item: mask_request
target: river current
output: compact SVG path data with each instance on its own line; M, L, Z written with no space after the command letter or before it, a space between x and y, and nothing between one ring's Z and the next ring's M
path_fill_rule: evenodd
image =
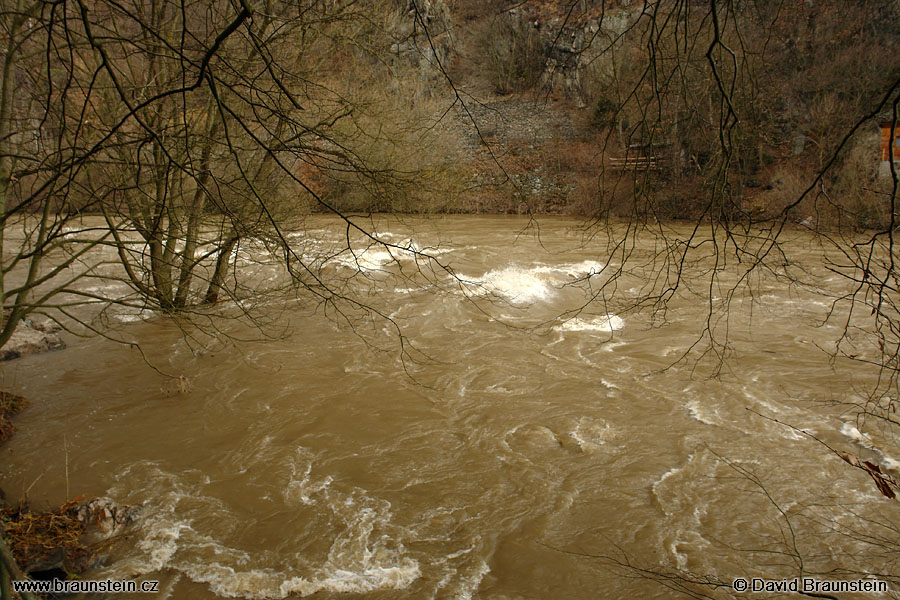
M736 595L728 586L735 577L841 577L835 573L893 573L896 505L880 495L870 479L809 437L764 415L807 431L833 446L890 468L900 466L882 432L868 431L845 402L861 402L874 377L851 360L830 361L826 351L840 332L840 322L825 323L829 300L809 289L762 277L732 301L728 334L733 350L715 378L706 358L678 359L696 339L709 309L700 292L675 297L663 322L644 313L618 313L596 301L575 313L610 259L602 235L586 239L575 220L544 219L537 239L524 218L451 217L377 222L378 236L399 246L425 250L453 268L457 281L440 271L418 278L415 257L374 247L334 256L328 269L336 278L356 273L345 285L391 317L410 345L406 354L390 320L347 321L301 302L276 308L283 336L207 349L187 344L177 327L158 319L119 315L119 327L138 340L153 365L182 379L170 379L149 368L135 349L102 339L71 339L63 351L19 359L0 366L3 388L27 396L32 403L15 421L20 432L0 449L0 484L10 501L26 494L34 506L54 506L81 492L144 506L141 522L113 544L108 565L83 577L159 579L162 598L365 598L380 599L671 598L681 584L718 599ZM830 278L808 233L789 233L792 256L819 283ZM324 219L314 229L296 234L298 243L340 245L344 229ZM690 578L727 586L684 583Z

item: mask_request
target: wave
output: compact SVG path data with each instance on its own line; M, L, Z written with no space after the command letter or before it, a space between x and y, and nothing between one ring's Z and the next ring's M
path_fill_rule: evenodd
M563 332L574 331L584 331L610 333L617 330L624 328L625 323L623 319L616 315L611 314L606 316L589 318L576 317L568 320L561 324L554 327L554 330Z
M680 569L686 568L689 554L709 546L710 542L701 533L701 520L706 514L711 500L707 486L698 483L712 480L709 474L714 473L719 463L719 459L708 452L703 451L690 454L684 463L674 466L661 475L651 486L652 493L659 507L665 515L665 526L661 532L661 545L666 548Z
M381 270L386 266L399 260L396 255L382 248L377 249L369 248L361 251L350 251L346 250L333 259L337 266L354 270L369 271Z
M482 278L480 284L484 286L487 291L501 295L515 302L530 303L550 299L554 294L553 281L545 272L538 269L524 269L517 267L509 267L502 269L489 271Z
M510 265L501 269L495 269L487 272L479 278L469 277L462 277L476 293L483 294L492 293L500 295L516 303L532 303L552 299L560 289L572 283L572 279L580 279L597 273L603 268L603 264L595 261L582 261L577 263L572 263L553 266L542 265L526 267Z
M207 584L212 592L222 597L256 599L280 599L292 596L305 596L321 592L362 593L388 589L406 589L421 576L420 564L409 555L401 540L405 531L392 523L391 503L374 497L357 488L348 491L333 489L330 475L316 481L311 477L311 456L301 449L289 460L287 481L282 489L288 507L297 507L285 515L285 533L293 530L290 520L326 520L328 524L316 529L331 532L332 539L317 551L303 551L305 528L297 526L297 552L287 561L282 549L251 553L234 546L230 540L245 517L223 501L205 492L210 480L198 472L168 473L155 464L144 462L133 465L122 474L123 488L140 490L139 495L153 498L136 533L137 540L122 559L103 571L106 577L131 577L154 574L167 569L180 573L196 583ZM117 495L125 495L123 491L112 490Z
M583 453L589 453L598 450L608 442L611 438L615 437L615 433L607 422L606 423L586 417L579 418L575 427L569 432L569 436L574 440Z
M684 404L694 419L708 425L721 425L723 422L721 417L717 408L708 406L710 399L705 399L695 398Z
M574 263L567 263L558 267L559 270L572 278L584 278L600 274L606 268L606 264L598 261L590 260L584 260Z

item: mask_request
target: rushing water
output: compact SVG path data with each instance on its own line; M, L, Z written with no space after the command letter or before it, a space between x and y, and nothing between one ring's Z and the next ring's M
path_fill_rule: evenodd
M332 259L335 276L360 266L355 288L377 290L371 301L390 314L418 351L402 366L397 338L388 326L381 337L310 312L302 303L281 315L290 336L211 351L192 351L170 324L121 316L157 367L184 377L182 385L149 369L135 350L100 339L72 340L65 351L21 359L2 365L2 387L28 396L33 404L16 419L20 432L2 448L0 483L11 501L26 493L35 505L56 505L81 492L145 505L140 525L114 544L109 566L84 575L160 579L165 598L279 598L314 594L322 598L669 598L675 592L615 563L729 581L739 576L789 577L807 573L844 569L891 573L891 557L848 530L895 538L866 518L888 522L895 509L866 478L813 440L756 412L808 430L832 445L892 467L900 465L837 401L858 401L870 377L848 361L830 364L823 351L839 331L836 325L817 326L828 310L823 297L771 280L755 282L755 295L733 301L729 335L736 353L715 380L694 360L672 364L695 339L708 306L690 295L673 302L664 325L651 328L646 314L616 315L595 304L570 320L552 320L584 300L585 287L566 285L601 270L607 259L602 238L584 243L570 220L543 221L541 240L519 234L526 221L478 216L382 225L382 235L428 247L465 281L425 289L390 277L414 261L372 248L355 260L345 254ZM815 275L821 257L799 232L791 248ZM303 239L340 240L341 230L325 227ZM703 588L712 597L732 597L729 589Z

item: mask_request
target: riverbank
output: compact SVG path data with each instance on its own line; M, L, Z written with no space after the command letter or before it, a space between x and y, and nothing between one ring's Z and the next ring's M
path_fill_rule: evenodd
M889 210L877 198L890 191L890 178L866 150L877 146L877 132L865 130L820 185L820 193L807 193L807 188L818 177L821 164L807 153L774 155L751 169L685 153L670 139L657 140L657 147L631 143L629 135L638 139L638 133L613 129L596 120L595 107L581 106L565 94L537 90L503 94L491 92L482 85L474 85L462 100L446 97L441 105L449 111L442 124L443 166L417 174L424 179L397 186L391 199L359 193L342 181L313 177L307 182L329 207L310 202L311 212L368 212L414 214L467 214L560 215L592 219L602 217L677 221L716 218L755 224L780 217L790 205L788 220L819 231L841 228L872 229L884 227L890 220ZM727 172L727 184L720 179L720 168Z
M27 578L38 580L70 579L103 563L116 535L122 528L135 520L141 507L119 505L107 498L87 498L83 495L67 501L55 509L35 510L30 506L27 488L17 500L0 489L0 585L0 596L5 599L14 597L11 590L2 588L12 580ZM17 430L10 419L30 404L25 398L0 390L0 445L9 440ZM21 598L32 598L30 594Z
M82 572L89 566L93 552L79 541L86 526L71 513L81 499L67 503L54 510L44 511L31 511L23 491L23 497L15 503L0 489L0 571L6 570L6 578L0 578L0 587L10 579L19 579L27 575L32 577L49 572L62 578ZM29 405L25 398L0 390L0 445L9 440L16 433L16 428L10 419ZM7 598L8 590L0 590L3 598Z

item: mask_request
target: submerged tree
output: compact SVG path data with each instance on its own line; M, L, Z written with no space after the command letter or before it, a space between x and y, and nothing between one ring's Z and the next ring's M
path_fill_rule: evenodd
M38 311L96 328L79 306L94 304L190 315L224 298L262 300L266 294L301 291L333 307L365 312L372 310L322 273L324 257L292 246L287 233L302 227L302 218L314 212L334 213L346 221L347 232L390 247L343 211L348 196L363 210L428 199L429 185L439 183L446 166L436 153L421 152L421 144L434 148L439 131L429 125L431 107L421 94L408 93L405 111L396 111L388 82L401 70L414 68L393 55L391 32L406 13L392 1L175 3L163 0L51 2L18 0L0 13L4 46L0 128L0 186L3 246L1 346L24 318ZM258 270L235 267L244 247L284 275L260 278Z

